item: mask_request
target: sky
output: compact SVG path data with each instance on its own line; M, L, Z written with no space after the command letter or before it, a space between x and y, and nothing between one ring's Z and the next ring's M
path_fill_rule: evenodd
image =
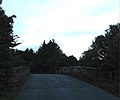
M13 31L14 29L14 34L16 34L20 37L17 42L22 42L22 44L16 47L16 49L23 50L27 48L33 48L34 51L37 51L39 47L43 42L45 39L47 43L50 39L55 39L56 43L60 46L61 50L68 56L73 55L78 59L84 51L88 50L88 48L92 43L96 36L100 35L105 33L104 30L108 29L111 24L113 25L118 23L120 20L119 21L120 16L119 12L120 6L120 1L118 0L3 0L2 7L5 11L8 16L15 15L18 17L14 20L14 26Z

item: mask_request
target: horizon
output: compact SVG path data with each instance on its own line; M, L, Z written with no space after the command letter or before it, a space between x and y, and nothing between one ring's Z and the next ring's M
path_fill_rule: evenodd
M33 0L27 0L23 2L21 1L12 0L8 1L3 0L1 7L5 10L5 13L9 16L10 16L14 14L18 17L14 20L14 27L13 29L15 34L17 34L20 38L18 42L23 42L22 44L16 47L16 49L20 50L24 50L28 48L32 48L35 51L40 47L44 40L47 42L52 39L55 39L56 42L63 52L64 53L68 56L72 55L76 57L78 59L84 51L88 50L88 49L92 43L96 36L105 34L104 30L108 29L109 25L113 25L118 23L120 21L119 17L120 17L119 13L119 9L120 5L119 4L120 0L103 0L99 1L93 0L88 1L86 0L83 1L79 0L50 0L52 1L46 0L37 0L31 1Z

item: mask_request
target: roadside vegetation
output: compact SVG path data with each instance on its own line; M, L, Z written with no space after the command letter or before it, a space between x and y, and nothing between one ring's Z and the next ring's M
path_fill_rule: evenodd
M13 72L12 68L16 68L22 66L26 66L30 68L30 72L33 73L37 73L41 74L43 73L48 74L52 74L59 73L59 69L62 67L78 66L82 66L87 67L87 66L95 68L94 73L90 73L86 71L88 73L76 73L72 74L71 72L69 73L62 73L64 74L68 74L97 86L114 95L118 97L119 95L119 82L120 78L119 73L120 72L119 67L120 62L119 57L119 51L120 31L120 23L119 23L115 25L111 25L108 27L110 28L105 30L105 34L103 35L96 36L88 50L84 51L82 55L78 61L73 55L69 56L68 56L61 50L59 46L54 39L50 40L47 44L45 40L44 40L42 44L37 51L35 51L31 48L26 48L26 50L25 51L19 50L13 48L20 44L22 45L21 43L17 43L18 35L14 35L13 32L13 26L14 20L12 19L17 17L15 15L9 16L6 15L4 10L0 7L0 100L11 100L16 96L24 82L27 80L26 76L24 77L20 80L15 83L13 79L11 83L11 77L12 79ZM79 43L75 45L79 45ZM72 49L72 44L71 47Z
M20 91L22 87L26 81L29 77L29 75L27 75L23 77L22 76L21 80L17 81L16 83L12 83L10 87L8 88L7 89L6 93L0 96L0 100L14 100Z

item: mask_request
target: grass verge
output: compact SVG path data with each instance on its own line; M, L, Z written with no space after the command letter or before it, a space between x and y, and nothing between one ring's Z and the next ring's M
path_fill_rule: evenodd
M14 100L20 91L22 86L23 86L26 80L28 79L29 75L26 76L22 78L22 79L17 82L11 87L7 90L6 94L5 94L1 96L0 95L0 100Z

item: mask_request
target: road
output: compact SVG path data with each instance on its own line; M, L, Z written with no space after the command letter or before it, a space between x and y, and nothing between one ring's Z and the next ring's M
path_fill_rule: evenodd
M119 99L103 91L102 90L87 83L74 78L69 76L64 75L52 74L31 74L31 75L26 82L21 90L21 91L15 100L117 100Z

